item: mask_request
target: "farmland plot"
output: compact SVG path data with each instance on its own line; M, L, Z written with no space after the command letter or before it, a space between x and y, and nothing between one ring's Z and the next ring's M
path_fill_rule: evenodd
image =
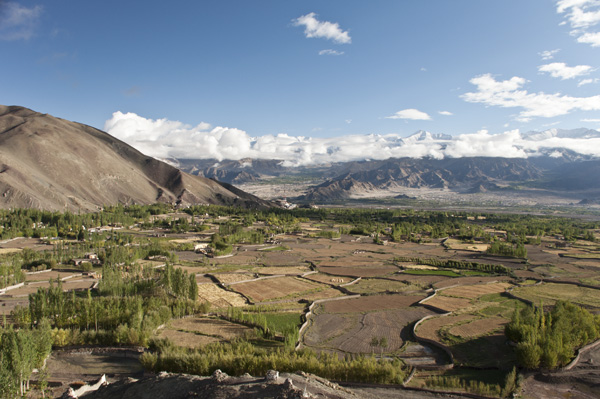
M411 307L402 309L378 311L364 314L356 313L329 313L316 315L313 319L312 324L305 334L305 341L306 345L317 348L334 350L347 353L353 353L394 352L401 348L404 343L403 336L409 332L403 330L411 323L427 315L435 313L422 307ZM380 340L385 337L384 345L372 345L373 339Z
M554 305L557 300L568 300L583 307L600 308L600 290L568 284L545 283L540 285L520 287L515 288L512 292L515 296L531 301L538 305L541 301L545 305Z
M427 300L422 304L432 306L443 311L450 312L466 308L471 306L471 300L464 298L460 298L450 297L439 295L437 295L432 298Z
M442 291L444 295L448 296L465 298L474 299L487 294L498 293L504 292L511 285L507 283L490 283L488 284L468 285L449 288Z
M426 320L419 325L416 332L418 336L424 338L439 342L441 343L441 337L438 332L445 327L454 325L454 324L467 321L474 320L476 316L468 314L462 314L460 315L444 316L430 319Z
M193 317L174 320L164 329L159 333L159 338L169 338L175 345L194 348L201 347L207 344L215 342L220 342L253 335L254 333L253 329L245 326L218 319L203 317Z
M321 305L323 309L316 312L321 313L339 313L362 312L366 312L379 310L398 309L406 308L425 298L425 295L415 295L411 296L401 295L375 295L371 296L365 296L357 298L327 302Z
M236 284L232 287L237 291L242 293L256 302L261 302L278 298L282 298L290 295L318 289L324 287L321 285L292 277L281 277L277 278L271 278L248 282Z
M312 271L306 266L272 266L270 267L261 267L253 269L256 273L264 275L277 275L281 274L286 275L300 275Z
M408 284L403 283L403 282L385 279L363 279L358 282L352 285L347 287L351 292L356 293L372 293L395 292L400 292L416 288Z
M239 282L253 279L257 277L254 273L218 273L213 275L215 277L223 284L227 285L227 284Z
M221 288L216 284L210 283L203 284L198 284L199 292L199 298L210 303L214 307L243 306L247 304L245 298L237 293L225 290Z
M352 266L325 266L319 265L318 270L324 273L335 275L354 277L374 277L390 275L398 271L398 268L394 266L386 266L384 265L376 267L371 266L367 266L367 263L362 265Z
M470 322L453 326L449 329L449 333L456 336L466 339L468 339L487 334L500 329L504 327L510 320L502 318L495 317L491 318L479 319Z
M512 279L507 276L489 276L491 277L483 276L474 276L472 277L461 277L443 280L438 282L434 284L434 288L439 289L450 287L456 285L469 285L485 283L492 283L505 281L509 281Z
M345 284L351 282L355 278L344 276L340 276L321 273L316 273L307 276L304 278L314 281L327 284L336 285Z
M290 251L261 251L261 262L266 266L293 266L304 265L304 258L299 255L298 253Z

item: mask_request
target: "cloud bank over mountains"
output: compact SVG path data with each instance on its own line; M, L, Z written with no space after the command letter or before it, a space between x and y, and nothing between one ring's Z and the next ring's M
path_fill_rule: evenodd
M581 129L570 130L550 129L543 132L520 133L517 129L494 135L484 130L475 133L452 136L420 131L408 137L402 137L396 134L380 135L376 134L362 135L351 135L331 138L297 137L284 134L251 137L243 130L219 126L213 127L207 123L201 123L195 126L165 119L148 119L133 113L123 113L117 110L105 124L104 130L138 149L145 154L158 158L237 160L244 158L267 159L282 159L287 166L309 165L370 159L379 160L395 157L421 158L428 157L439 159L446 157L472 157L476 156L518 158L548 154L560 155L555 149L563 148L585 155L600 157L600 131Z

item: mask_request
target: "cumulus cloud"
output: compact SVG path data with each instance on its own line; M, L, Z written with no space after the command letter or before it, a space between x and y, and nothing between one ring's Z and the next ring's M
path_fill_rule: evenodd
M585 33L576 40L580 43L590 44L593 47L600 47L600 32L597 32L593 33Z
M518 114L517 121L528 121L535 117L553 117L567 114L575 110L588 111L600 111L600 95L589 97L575 97L559 94L561 93L547 94L542 92L536 93L530 93L522 87L527 82L524 78L516 76L504 81L498 81L488 73L471 79L470 83L476 86L477 91L465 93L461 96L466 102L481 103L491 106L497 106L505 108L519 108L524 109Z
M600 1L596 0L559 0L557 3L557 12L561 14L565 14L565 19L562 24L569 24L572 29L571 34L578 37L577 42L589 44L594 47L600 46L600 32L589 32L590 28L600 23Z
M405 109L397 112L393 115L385 117L387 119L399 119L420 120L431 120L431 117L427 113L420 111L416 109Z
M566 63L558 62L542 65L538 67L538 71L542 72L546 72L550 74L553 78L559 78L563 80L568 79L572 79L581 76L587 75L595 69L588 65L579 65L570 67L565 64Z
M448 116L452 116L453 114L452 112L446 111L439 111L437 112L441 115Z
M344 52L331 49L326 49L319 51L318 55L328 55L339 56L344 54Z
M584 85L596 83L600 82L600 79L596 78L592 79L591 78L589 79L584 79L579 82L577 86L579 87Z
M35 28L43 11L43 7L39 5L28 8L15 2L10 2L0 1L0 40L10 41L17 40L28 40L33 36Z
M304 34L308 38L323 38L341 44L347 44L351 43L351 38L348 32L341 29L338 23L334 23L327 21L319 21L316 17L318 15L313 12L302 16L292 21L295 26L304 26L305 28Z
M552 50L549 50L543 51L539 53L537 53L541 56L542 60L549 60L554 58L554 55L560 51L560 49L556 49Z
M530 134L522 135L517 129L494 135L484 130L475 133L452 136L430 134L420 131L410 137L402 137L396 134L381 135L373 134L326 138L298 137L282 134L251 137L243 130L224 127L213 127L205 122L195 126L165 119L148 119L133 113L115 112L105 124L105 131L148 155L159 158L238 160L245 158L264 159L280 159L286 166L309 165L370 159L380 160L395 157L421 158L428 157L439 159L446 157L484 156L495 157L525 157L538 155L545 150L550 151L556 148L567 148L581 153L600 157L600 133L593 134L588 138L573 139L554 128L535 135ZM600 121L591 118L589 122Z

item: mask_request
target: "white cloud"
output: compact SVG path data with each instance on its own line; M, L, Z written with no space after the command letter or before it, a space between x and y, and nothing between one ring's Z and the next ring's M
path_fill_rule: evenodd
M600 47L600 32L597 32L593 33L585 33L576 40L580 43L590 44L593 47Z
M561 50L559 49L555 49L553 50L549 50L543 51L539 53L537 53L541 56L542 60L548 60L553 59L555 54L556 54Z
M339 56L344 54L344 52L331 49L326 49L319 51L318 55L328 55Z
M596 78L591 79L591 78L589 79L584 79L579 82L577 86L579 87L584 85L596 83L600 82L600 79Z
M28 40L33 36L35 28L42 13L43 7L39 5L28 8L17 3L0 1L0 40L10 41L15 40Z
M541 151L557 148L567 148L581 153L600 157L600 138L575 139L559 137L557 129L551 129L539 134L523 137L517 129L493 135L484 130L475 133L464 134L451 138L419 133L409 139L396 134L383 135L371 134L324 138L298 137L282 134L251 137L243 130L223 127L212 127L205 122L194 126L165 119L148 119L133 113L115 112L105 124L105 131L148 155L161 158L217 159L217 160L250 158L259 159L280 159L287 165L308 165L370 159L380 160L395 157L406 157L413 158L432 157L438 159L446 157L482 156L499 157L523 157L539 155ZM599 119L588 119L581 122L598 123Z
M386 119L400 119L421 120L431 120L431 117L427 113L420 111L416 109L405 109L395 113L394 115L386 117Z
M569 9L569 8L576 7L582 7L588 4L589 3L594 3L594 0L560 0L558 1L557 2L557 11L558 13L562 13Z
M347 44L351 43L351 38L348 32L341 29L338 23L334 23L327 21L320 21L315 17L318 15L313 12L292 20L294 26L304 26L305 28L304 34L308 38L322 38L336 42L334 43Z
M576 110L589 111L600 110L600 95L589 97L572 97L558 93L552 94L540 93L529 93L521 88L527 81L523 78L515 76L508 80L500 81L495 80L489 73L471 79L470 82L477 87L477 91L465 93L461 96L466 102L481 103L491 106L499 106L505 108L523 108L516 119L520 121L528 121L535 117L553 117L567 114Z
M446 111L439 111L437 112L441 115L448 116L452 116L453 114L452 112Z
M588 65L579 65L572 67L567 66L565 63L559 62L542 65L538 67L538 71L550 73L551 76L555 78L560 78L564 80L586 75L595 69Z
M596 0L559 0L557 3L557 13L565 13L566 20L561 23L561 25L568 22L573 30L571 34L575 36L580 35L577 40L580 43L590 44L594 47L600 46L600 32L588 32L589 28L600 23L600 1Z

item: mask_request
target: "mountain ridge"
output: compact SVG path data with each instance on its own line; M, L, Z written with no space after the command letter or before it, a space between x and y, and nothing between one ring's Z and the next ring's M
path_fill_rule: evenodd
M29 207L53 210L94 210L108 204L147 204L157 202L168 202L180 205L189 205L199 203L256 207L265 207L271 204L241 191L234 193L215 181L188 174L163 162L147 156L125 143L93 127L43 114L18 106L0 106L0 207Z

